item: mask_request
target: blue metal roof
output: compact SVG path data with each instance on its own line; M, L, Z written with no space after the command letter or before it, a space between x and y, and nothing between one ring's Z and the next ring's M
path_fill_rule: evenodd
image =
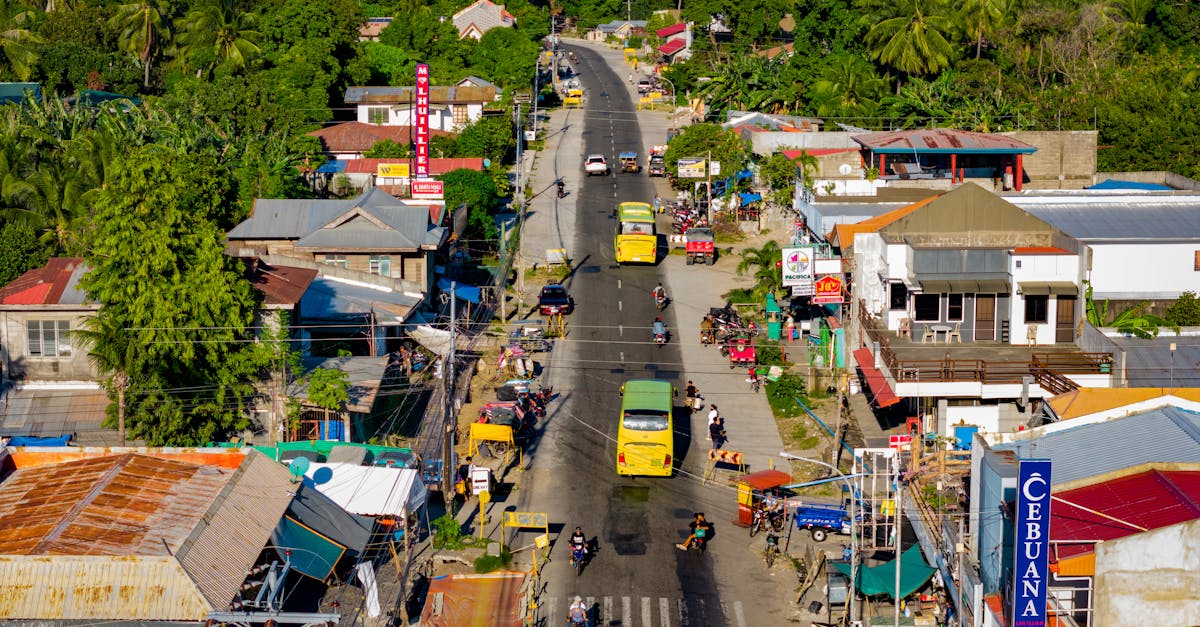
M993 450L1014 452L1018 458L1049 458L1053 464L1053 480L1055 484L1066 483L1151 462L1200 462L1200 413L1173 407L1166 407L1101 422L1081 425L1041 436L993 446Z
M1099 183L1085 188L1091 190L1131 190L1154 191L1173 191L1174 188L1164 185L1112 179L1107 179Z

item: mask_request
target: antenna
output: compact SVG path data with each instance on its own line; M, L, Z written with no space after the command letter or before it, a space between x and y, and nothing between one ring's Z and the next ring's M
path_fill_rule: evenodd
M289 471L291 475L291 482L294 484L300 482L309 468L311 463L309 459L305 457L298 457L289 462Z

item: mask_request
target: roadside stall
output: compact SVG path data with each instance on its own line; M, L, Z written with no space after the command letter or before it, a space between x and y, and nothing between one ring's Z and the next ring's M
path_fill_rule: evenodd
M765 492L778 489L793 482L790 475L779 470L769 469L741 476L735 479L738 497L738 517L733 524L743 527L749 527L753 520L753 512Z

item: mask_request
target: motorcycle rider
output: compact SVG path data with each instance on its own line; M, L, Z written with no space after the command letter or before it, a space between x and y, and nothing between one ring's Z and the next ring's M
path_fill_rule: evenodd
M568 615L568 622L572 625L587 625L589 619L588 615L587 608L580 596L575 596L573 601L569 608Z
M565 185L564 180L560 179L556 182L557 188L557 194L558 198L565 198Z
M753 388L757 390L761 382L760 381L759 376L757 370L755 366L750 366L748 369L748 375L747 382L749 382Z
M661 310L665 304L667 296L666 290L660 282L652 292L654 297L656 306Z
M574 531L569 540L569 545L572 555L572 563L574 560L574 556L576 549L582 550L582 555L586 555L588 551L586 536L582 531L580 526L577 526Z
M656 341L658 341L659 337L662 336L662 342L665 342L666 336L666 326L661 317L657 317L652 326L652 333Z
M711 524L706 520L703 512L696 512L693 519L689 524L691 532L684 542L676 545L677 548L685 551L689 549L696 540L705 541L711 534Z

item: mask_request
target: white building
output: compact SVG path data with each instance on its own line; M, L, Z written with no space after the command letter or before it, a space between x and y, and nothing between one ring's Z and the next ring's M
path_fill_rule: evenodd
M366 124L390 126L412 126L415 122L415 87L372 86L348 87L344 97L345 103L357 106L357 121ZM480 119L483 114L484 107L495 100L496 90L491 87L446 86L431 86L430 91L429 125L431 130L455 132Z

